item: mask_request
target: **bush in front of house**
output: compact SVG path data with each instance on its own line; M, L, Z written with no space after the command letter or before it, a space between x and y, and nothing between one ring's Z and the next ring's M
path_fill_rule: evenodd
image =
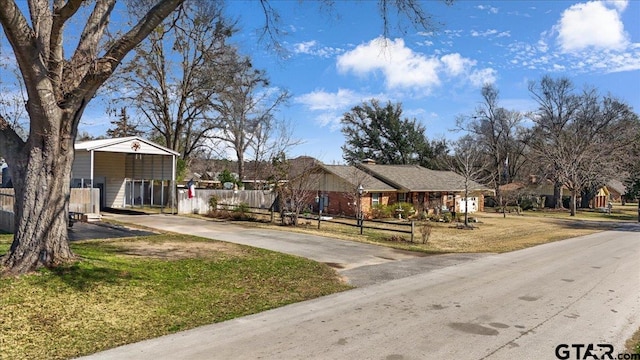
M209 212L215 212L217 209L219 200L218 196L214 195L211 195L208 202L209 208Z
M250 209L249 204L245 203L241 203L239 204L233 208L232 214L232 218L236 220L247 220L251 218L250 215Z
M377 204L373 206L372 211L372 217L375 219L383 219L392 217L392 209L387 205L381 204Z
M403 219L406 219L415 215L415 209L412 204L404 202L397 203L384 205L382 204L375 205L372 210L372 217L375 219L382 219L397 218L400 213Z

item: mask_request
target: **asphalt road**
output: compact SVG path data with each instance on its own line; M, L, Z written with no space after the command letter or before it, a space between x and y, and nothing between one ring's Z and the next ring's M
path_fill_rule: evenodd
M121 347L87 357L91 359L425 359L556 359L557 345L567 344L571 353L561 352L568 359L583 358L589 343L597 349L608 349L597 344L612 344L614 358L623 351L623 343L640 325L640 227L630 226L623 231L611 231L543 245L505 254L486 256L414 275L308 301L257 314ZM399 261L418 261L414 258Z

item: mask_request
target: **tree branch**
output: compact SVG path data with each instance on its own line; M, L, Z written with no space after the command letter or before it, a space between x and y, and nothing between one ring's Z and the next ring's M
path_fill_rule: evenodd
M115 70L122 60L135 46L141 42L168 16L186 0L161 0L157 5L150 9L144 17L139 21L137 25L113 43L113 44L106 52L104 56L97 60L95 64L84 77L77 88L76 88L66 97L71 101L77 101L82 98L93 96L98 88L107 80Z
M0 114L0 153L2 153L4 157L8 159L11 165L17 154L20 153L25 144L25 143L15 131L8 121Z
M50 52L48 65L49 77L52 81L57 100L62 98L62 90L60 86L64 66L64 60L62 36L65 23L69 19L75 14L82 4L83 0L69 0L65 5L64 0L56 0L54 4L53 22L51 28L51 33L49 43Z

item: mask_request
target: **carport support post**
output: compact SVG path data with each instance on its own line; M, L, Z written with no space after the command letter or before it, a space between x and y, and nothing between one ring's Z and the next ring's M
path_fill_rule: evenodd
M90 150L90 176L91 180L90 189L90 209L93 213L94 206L93 201L92 190L94 187L94 150ZM106 189L106 184L105 187Z
M174 215L175 204L176 198L176 156L172 154L172 177L170 194L171 198L172 208L172 215Z

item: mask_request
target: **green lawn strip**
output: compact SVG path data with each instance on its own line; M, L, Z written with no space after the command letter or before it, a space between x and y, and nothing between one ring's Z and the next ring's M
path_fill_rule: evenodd
M159 235L125 240L93 241L72 244L73 251L82 259L75 264L22 277L0 279L0 359L35 358L62 359L87 354L125 344L203 325L217 322L348 289L328 266L298 257L226 243L223 251L211 251L198 257L170 260L130 254L126 245L132 242L161 242L166 241L187 243L212 241L188 236ZM0 237L0 255L8 250L9 242Z

